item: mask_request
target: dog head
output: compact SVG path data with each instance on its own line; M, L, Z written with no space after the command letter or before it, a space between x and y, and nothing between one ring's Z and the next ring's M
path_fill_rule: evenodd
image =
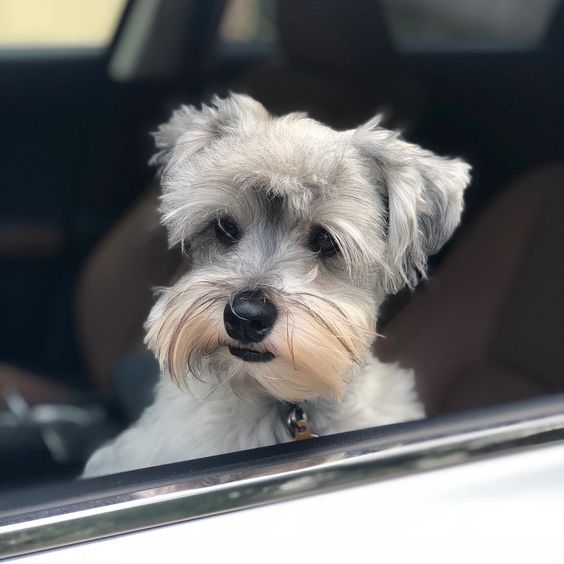
M379 126L378 117L355 130L337 132L299 113L272 118L261 104L246 96L232 95L225 100L215 99L209 108L182 107L154 134L158 150L152 162L160 167L162 188L161 211L171 245L178 245L189 258L191 267L173 286L163 289L147 321L147 342L163 366L179 383L192 376L230 384L234 388L257 383L268 393L281 400L296 401L322 396L340 397L375 338L377 309L386 294L414 284L425 271L428 255L439 250L458 224L463 204L462 194L469 181L469 166L460 160L442 158L400 139L397 134Z

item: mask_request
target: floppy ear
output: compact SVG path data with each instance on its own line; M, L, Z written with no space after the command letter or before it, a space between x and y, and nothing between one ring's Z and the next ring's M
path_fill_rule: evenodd
M450 237L459 223L463 207L463 193L470 180L470 165L461 160L441 157L399 138L399 134L379 127L380 117L378 116L353 132L352 137L353 143L367 159L376 179L380 182L388 202L387 263L388 268L384 278L385 289L389 292L396 292L406 285L412 289L420 277L425 275L428 256L437 252Z
M153 135L158 152L150 159L150 164L158 166L161 171L178 160L191 156L223 136L249 133L257 122L266 120L269 116L265 108L258 102L246 95L232 94L224 99L214 96L209 106L202 105L201 109L191 106L181 106L178 110L174 111L170 120L159 128Z

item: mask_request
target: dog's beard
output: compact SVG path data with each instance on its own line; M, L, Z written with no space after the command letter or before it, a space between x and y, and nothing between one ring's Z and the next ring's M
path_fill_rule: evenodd
M319 397L341 397L358 364L366 357L375 336L374 305L368 304L364 310L351 303L341 304L313 292L306 292L289 295L273 291L270 296L279 309L279 319L268 336L262 342L244 346L226 335L223 324L223 311L232 289L220 283L194 283L187 291L176 292L173 287L163 294L148 317L146 342L155 353L161 365L180 386L190 387L190 376L209 383L212 390L227 384L239 395L243 395L247 386L258 384L270 395L280 400L298 401ZM275 355L271 361L252 363L237 358L229 352L228 346L251 348L259 352L267 351Z

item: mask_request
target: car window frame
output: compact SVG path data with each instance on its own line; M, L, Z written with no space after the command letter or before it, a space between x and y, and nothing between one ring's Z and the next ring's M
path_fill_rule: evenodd
M16 556L223 513L398 477L452 466L550 444L564 439L564 393L530 400L330 436L144 469L64 484L10 493L0 516L0 557Z

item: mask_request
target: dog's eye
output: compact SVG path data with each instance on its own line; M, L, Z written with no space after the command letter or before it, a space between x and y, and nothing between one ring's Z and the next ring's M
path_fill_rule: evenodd
M218 239L226 243L230 244L236 242L240 237L240 233L236 223L231 217L227 216L221 216L217 221L215 227L215 232Z
M338 247L334 239L327 230L320 226L316 226L312 231L309 238L308 245L311 250L322 257L329 257L335 255L338 251Z

